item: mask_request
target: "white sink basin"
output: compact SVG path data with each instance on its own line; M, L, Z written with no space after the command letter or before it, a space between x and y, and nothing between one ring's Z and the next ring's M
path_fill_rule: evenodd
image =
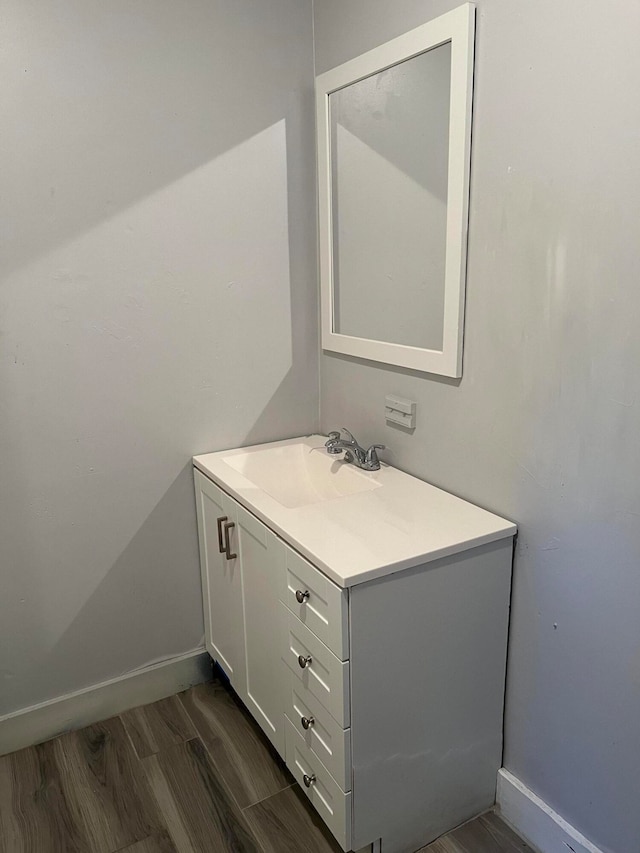
M311 435L258 446L219 451L194 457L195 467L341 587L348 587L514 535L516 525L384 463L378 472L366 472L327 454L324 445L327 436Z
M372 490L381 487L374 472L364 472L334 456L329 455L322 444L298 440L298 443L282 444L271 447L235 451L222 457L223 462L241 474L252 483L287 508L295 508Z

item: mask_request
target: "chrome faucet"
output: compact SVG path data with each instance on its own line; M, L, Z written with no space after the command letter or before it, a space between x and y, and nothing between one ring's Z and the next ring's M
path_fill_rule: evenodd
M365 451L359 444L351 432L343 427L342 432L346 433L347 439L342 439L340 431L331 431L325 444L328 454L337 455L345 451L344 460L345 462L354 464L361 469L369 471L380 470L380 462L378 458L377 451L386 449L384 445L380 444L374 444Z

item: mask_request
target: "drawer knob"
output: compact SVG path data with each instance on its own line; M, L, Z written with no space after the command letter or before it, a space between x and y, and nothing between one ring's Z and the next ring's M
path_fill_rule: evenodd
M307 730L314 725L315 721L313 716L306 717L302 715L301 719L301 723L304 729Z
M308 599L310 594L309 591L296 590L295 595L298 603L303 604Z
M308 788L310 788L312 784L316 782L316 775L314 774L310 775L306 774L303 775L303 779L304 785Z
M298 659L299 666L303 669L311 665L312 661L312 657L310 655L306 656L300 655L299 654Z

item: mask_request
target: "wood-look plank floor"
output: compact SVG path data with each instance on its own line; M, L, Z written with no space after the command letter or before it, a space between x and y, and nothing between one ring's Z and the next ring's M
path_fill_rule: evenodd
M258 727L233 693L215 680L181 694L0 758L0 853L340 853L340 849ZM532 853L525 843L494 815L488 813L427 846L421 853Z
M530 847L494 813L487 813L451 832L447 835L433 842L419 853L533 853Z
M236 696L220 683L214 682L209 684L199 685L182 694L182 702L194 724L198 734L205 745L218 771L231 791L238 804L244 808L262 800L293 784L294 780L255 722Z

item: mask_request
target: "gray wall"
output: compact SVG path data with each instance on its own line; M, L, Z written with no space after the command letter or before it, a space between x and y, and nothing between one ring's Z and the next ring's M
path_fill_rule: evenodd
M71 0L63 4L10 0L2 4L0 70L2 82L0 336L0 715L201 646L203 629L190 455L199 452L308 432L317 426L317 367L312 15L310 0L140 0Z
M640 763L640 488L639 319L640 107L639 4L621 0L608 3L478 0L467 307L463 378L459 382L412 374L325 353L321 363L321 421L325 430L346 424L364 442L383 441L393 450L386 457L400 467L519 522L520 531L515 568L506 714L505 765L603 850L627 853L640 849L639 769ZM442 0L315 0L316 71L320 73L456 5ZM385 426L383 397L390 392L418 400L418 425L413 435Z

